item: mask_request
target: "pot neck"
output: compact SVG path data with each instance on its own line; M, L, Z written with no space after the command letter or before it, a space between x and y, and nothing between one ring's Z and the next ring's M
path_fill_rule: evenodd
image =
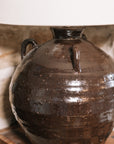
M54 39L63 40L73 40L81 38L84 38L86 36L83 34L83 30L85 29L81 28L67 27L51 27L52 33L53 33L53 37Z

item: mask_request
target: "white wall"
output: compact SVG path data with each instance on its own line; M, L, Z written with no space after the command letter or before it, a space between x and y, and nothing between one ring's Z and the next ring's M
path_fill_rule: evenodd
M113 16L114 12L114 0L0 0L0 23L9 24L28 25L95 25L114 24L114 20Z

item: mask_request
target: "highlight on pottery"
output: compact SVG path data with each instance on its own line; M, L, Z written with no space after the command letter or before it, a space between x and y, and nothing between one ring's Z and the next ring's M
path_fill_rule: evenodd
M33 144L100 144L104 144L107 138L111 132L113 128L113 115L114 103L113 99L114 91L114 68L112 59L107 54L90 42L84 34L82 28L78 27L52 27L53 39L39 46L36 41L32 39L26 39L22 44L21 51L21 55L22 61L18 66L13 76L10 86L10 101L13 113L26 134ZM33 49L26 53L29 43L32 45Z

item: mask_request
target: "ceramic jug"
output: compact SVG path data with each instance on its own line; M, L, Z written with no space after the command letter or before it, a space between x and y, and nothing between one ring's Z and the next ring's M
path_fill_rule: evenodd
M13 76L10 86L10 99L12 110L17 120L33 144L104 144L106 139L112 131L113 125L113 119L112 119L114 104L114 68L112 59L108 55L98 48L95 45L88 41L81 28L71 27L52 27L53 39L39 46L35 40L29 39L25 40L22 44L21 53L22 61L18 66ZM32 44L33 49L26 53L27 45Z

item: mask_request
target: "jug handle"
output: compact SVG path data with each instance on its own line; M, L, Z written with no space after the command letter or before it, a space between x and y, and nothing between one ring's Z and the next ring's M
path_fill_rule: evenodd
M26 49L28 44L32 44L33 49L34 48L38 48L38 45L36 41L32 39L27 39L23 41L21 47L21 59L23 59L23 58L26 54Z
M72 57L71 57L73 68L75 71L76 72L80 73L81 72L80 63L80 51L79 51L77 46L75 45L73 45L72 50Z

